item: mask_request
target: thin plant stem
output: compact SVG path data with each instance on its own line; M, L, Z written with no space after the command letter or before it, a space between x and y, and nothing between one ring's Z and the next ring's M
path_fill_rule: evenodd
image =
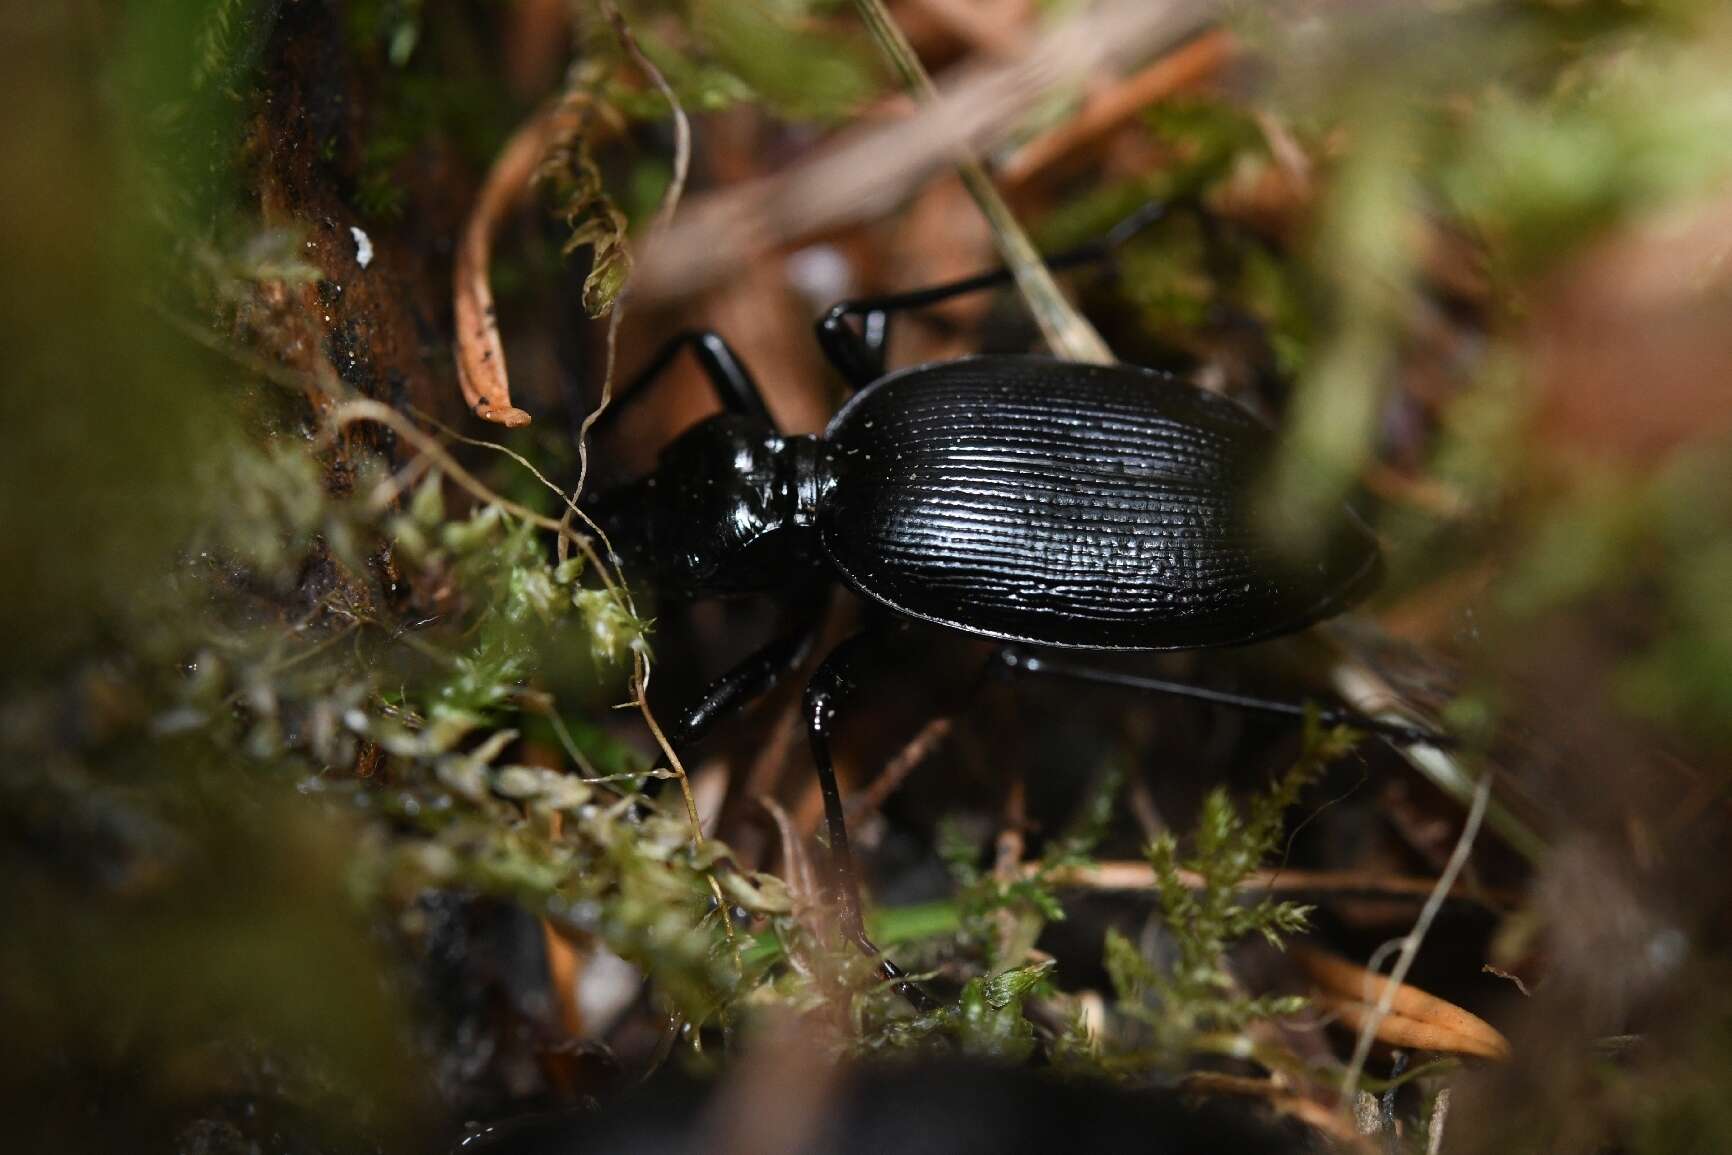
M1351 1104L1379 1025L1388 1015L1404 980L1432 923L1470 855L1490 798L1491 775L1485 772L1477 785L1466 821L1452 854L1409 933L1400 940L1398 957L1380 997L1361 1028L1352 1057L1342 1079L1342 1101Z
M989 224L1000 251L1053 353L1070 361L1111 364L1116 359L1097 331L1076 311L1060 291L1051 274L978 159L968 149L960 147L956 162L961 180ZM908 90L919 101L931 100L937 93L913 49L880 0L854 0L858 11Z

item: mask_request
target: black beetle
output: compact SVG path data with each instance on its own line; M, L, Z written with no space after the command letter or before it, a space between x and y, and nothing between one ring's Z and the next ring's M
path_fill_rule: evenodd
M802 622L718 679L669 729L676 743L693 741L721 717L765 692L806 656L832 579L898 614L1001 643L1004 668L1152 689L1298 715L1302 708L1144 679L1026 653L1023 646L1089 651L1157 651L1239 645L1295 631L1343 610L1373 587L1381 572L1378 543L1346 505L1318 535L1312 556L1295 559L1266 538L1257 502L1259 473L1276 448L1272 430L1246 409L1164 372L1121 364L1093 365L1022 355L977 356L884 372L890 315L1008 280L1003 271L914 292L838 304L819 321L816 334L828 358L855 391L819 437L779 434L748 371L714 332L687 332L673 339L621 394L621 405L638 396L683 348L694 352L725 410L688 429L664 449L652 475L608 494L600 506L635 574L676 595L797 593ZM837 700L849 688L864 633L831 652L808 684L804 709L823 793L841 926L868 950L829 747ZM1057 266L1101 258L1164 210L1158 205L1126 221L1101 243L1054 260ZM1357 722L1412 741L1433 736L1356 718Z

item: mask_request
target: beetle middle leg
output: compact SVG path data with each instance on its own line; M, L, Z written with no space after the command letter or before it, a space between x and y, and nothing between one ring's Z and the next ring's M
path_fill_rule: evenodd
M1015 276L1007 269L996 269L953 281L899 293L845 301L832 306L816 325L817 339L827 358L852 388L860 388L885 375L885 355L892 314L928 307L965 294L1012 284ZM1047 266L1056 269L1072 268L1109 260L1123 244L1179 207L1190 207L1190 202L1155 201L1120 222L1103 238L1044 259ZM859 332L850 324L852 318L859 318Z

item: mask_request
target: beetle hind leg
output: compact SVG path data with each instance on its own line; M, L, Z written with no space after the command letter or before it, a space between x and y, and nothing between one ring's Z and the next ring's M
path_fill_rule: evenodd
M1016 646L1001 647L992 659L993 667L1007 674L1031 674L1177 696L1238 709L1301 719L1314 710L1319 720L1327 725L1344 725L1409 745L1428 745L1446 749L1456 744L1451 736L1416 725L1373 718L1349 709L1315 707L1148 677L1063 659L1049 659Z

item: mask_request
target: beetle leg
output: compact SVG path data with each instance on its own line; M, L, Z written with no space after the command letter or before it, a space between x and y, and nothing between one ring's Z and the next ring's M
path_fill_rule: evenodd
M829 309L816 325L817 339L827 357L852 388L860 388L885 374L885 349L888 339L890 319L894 313L927 307L969 293L1011 284L1015 276L1007 269L997 269L957 280L906 292L840 302ZM1190 202L1151 202L1119 223L1101 239L1044 259L1050 268L1063 269L1109 260L1124 243L1177 207L1191 207ZM860 330L856 332L849 319L860 318Z
M816 336L823 353L851 389L859 389L885 374L884 351L888 336L888 314L883 310L866 307L868 303L848 301L832 306L816 324ZM846 318L858 314L862 319L862 331L856 334Z
M1051 676L1090 683L1172 695L1252 711L1303 719L1311 707L1148 677L1064 660L1043 658L1013 645L998 649L994 660L1005 672ZM1329 725L1343 725L1386 737L1400 743L1448 748L1456 743L1451 736L1413 725L1376 719L1348 709L1331 708L1316 710L1320 721Z
M604 426L643 395L647 389L669 366L681 351L689 347L705 377L725 410L758 418L775 428L775 424L755 379L723 337L713 330L685 330L669 339L649 362L621 389L600 420Z
M931 1010L934 1002L914 984L905 980L903 972L881 953L866 933L856 866L850 847L841 793L836 779L830 747L838 702L853 691L855 684L852 667L869 641L864 631L842 642L820 665L805 690L805 709L813 758L824 806L828 838L832 895L842 933L877 961L881 977L895 984L897 991L918 1010Z
M740 711L775 688L789 674L803 664L810 652L828 602L828 587L821 587L804 597L795 612L796 625L752 653L712 682L695 702L683 709L668 731L670 741L681 746L698 741L719 721Z
M828 835L833 895L843 933L874 954L878 952L868 939L863 922L858 881L850 847L842 800L834 769L830 746L838 702L855 688L850 663L866 636L858 633L838 646L821 664L809 682L805 694L805 709L812 754L823 800Z

